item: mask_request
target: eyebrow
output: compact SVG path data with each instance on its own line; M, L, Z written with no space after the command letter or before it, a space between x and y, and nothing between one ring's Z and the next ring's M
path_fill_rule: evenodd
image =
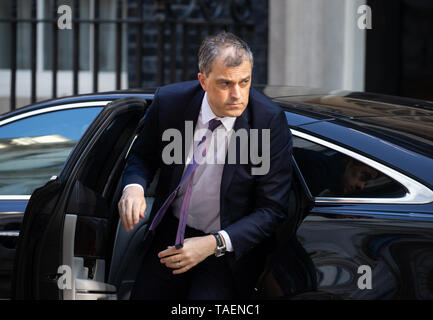
M219 78L215 80L218 82L230 82L230 83L234 82L234 81L227 79L223 78ZM240 80L243 81L248 80L252 77L250 76L248 76L242 79Z

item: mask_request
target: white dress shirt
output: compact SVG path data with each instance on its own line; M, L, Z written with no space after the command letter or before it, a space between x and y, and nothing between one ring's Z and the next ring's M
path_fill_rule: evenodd
M228 233L221 229L220 220L220 189L225 157L228 149L228 142L232 133L236 117L227 117L219 118L213 112L207 100L207 93L205 93L202 103L197 123L194 132L194 140L190 147L186 164L191 163L193 153L200 141L206 129L210 120L215 119L221 120L222 124L214 130L210 136L211 140L207 147L206 160L204 164L199 165L194 174L193 184L187 220L187 225L191 227L207 233L219 232L225 241L227 251L234 251ZM173 211L174 215L179 218L186 187L186 182L181 187L172 203ZM136 184L129 184L124 189L132 185L142 186Z

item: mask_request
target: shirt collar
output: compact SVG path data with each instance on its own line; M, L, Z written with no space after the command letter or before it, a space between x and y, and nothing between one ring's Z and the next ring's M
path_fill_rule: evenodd
M236 117L217 117L212 110L208 102L207 96L207 92L206 91L202 101L201 110L201 121L203 125L207 125L209 121L213 119L217 119L221 121L226 130L229 131L233 128Z

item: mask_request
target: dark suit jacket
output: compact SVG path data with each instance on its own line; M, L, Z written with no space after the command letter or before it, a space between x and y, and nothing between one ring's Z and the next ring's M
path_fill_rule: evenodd
M266 175L251 175L252 162L241 164L238 157L243 152L248 152L248 145L237 144L237 164L227 164L227 157L223 172L220 193L220 216L221 228L228 232L235 252L226 254L238 288L242 297L248 297L253 291L255 281L262 270L266 255L270 249L270 242L276 229L287 217L289 191L292 177L291 157L292 141L285 116L281 108L254 89L251 88L248 107L236 120L233 129L259 129L259 156L262 152L260 129L270 129L270 169ZM165 164L162 160L162 149L172 141L162 141L162 135L165 129L175 128L181 131L183 138L185 133L185 121L190 120L196 125L204 93L198 81L191 81L160 87L155 94L154 100L147 112L143 128L132 149L123 176L123 186L132 183L139 183L146 189L152 180L157 169L161 168L154 204L150 214L150 220L171 192L176 188L182 176L185 164ZM187 150L191 141L183 141L183 151Z

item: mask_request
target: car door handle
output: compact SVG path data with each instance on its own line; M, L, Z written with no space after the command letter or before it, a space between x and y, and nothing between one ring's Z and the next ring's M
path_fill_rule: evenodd
M77 292L89 292L110 293L116 293L117 290L115 286L110 284L96 281L88 279L79 279L79 278L75 280L75 288Z
M0 231L0 237L19 237L20 232L17 230L12 230L8 231Z

